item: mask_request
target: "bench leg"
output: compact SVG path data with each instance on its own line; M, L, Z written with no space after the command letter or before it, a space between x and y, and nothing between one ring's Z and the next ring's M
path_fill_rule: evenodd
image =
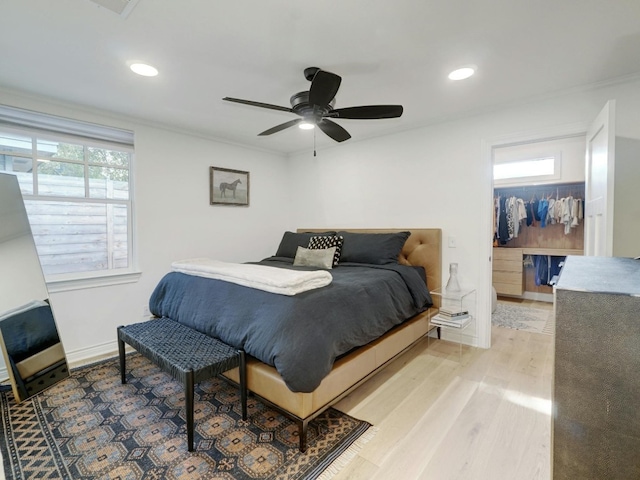
M117 328L118 343L119 355L120 370L121 378L121 383L124 384L126 383L126 375L125 373L126 369L126 365L125 346L123 341L120 336L120 330L121 326Z
M187 429L188 451L193 451L194 433L194 373L192 369L187 372L185 380L185 404L187 425Z
M239 360L239 367L240 389L241 396L242 416L243 421L247 421L247 390L246 367L246 356L244 350L238 350Z
M299 440L299 448L300 452L304 453L307 447L306 442L307 440L308 420L302 420L298 422Z

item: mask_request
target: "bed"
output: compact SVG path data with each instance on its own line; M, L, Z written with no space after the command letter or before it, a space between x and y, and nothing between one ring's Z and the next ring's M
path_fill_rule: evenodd
M441 231L437 229L393 230L389 229L355 230L300 229L289 236L301 245L302 232L317 239L324 235L344 238L341 262L331 269L333 280L331 285L287 298L216 280L197 278L178 272L167 274L157 286L150 300L150 309L154 315L170 318L248 352L247 385L252 394L299 423L300 450L305 451L307 426L310 421L354 389L425 335L430 330L429 319L431 300L427 291L441 286ZM292 266L290 247L286 233L275 256L258 263L264 265L297 270L306 268ZM370 245L374 255L393 253L394 258L379 259L355 250L355 245L362 247ZM392 243L392 249L380 250L377 246L380 239ZM224 374L230 381L239 382L237 369ZM385 281L378 287L378 276Z

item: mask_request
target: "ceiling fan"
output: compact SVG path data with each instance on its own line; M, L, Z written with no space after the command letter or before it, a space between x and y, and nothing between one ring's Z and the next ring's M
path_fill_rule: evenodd
M304 70L305 78L311 82L310 90L294 94L290 99L291 107L287 107L228 97L224 97L222 100L264 108L294 113L301 117L276 126L262 132L258 136L266 136L296 125L304 125L310 128L316 126L335 141L340 142L347 140L352 137L344 128L330 119L375 119L396 118L402 115L404 108L400 105L381 105L359 106L334 109L335 97L341 83L341 77L335 74L316 67L309 67Z

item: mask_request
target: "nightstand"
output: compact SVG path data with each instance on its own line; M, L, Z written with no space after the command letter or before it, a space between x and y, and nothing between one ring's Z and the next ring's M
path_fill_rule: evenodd
M452 340L457 342L459 347L459 356L460 362L462 357L462 339L468 330L474 331L475 327L476 288L463 287L457 291L448 291L444 287L430 291L430 294L435 297L440 297L440 311L436 314L430 315L430 324L434 327L438 327L446 334L447 340Z

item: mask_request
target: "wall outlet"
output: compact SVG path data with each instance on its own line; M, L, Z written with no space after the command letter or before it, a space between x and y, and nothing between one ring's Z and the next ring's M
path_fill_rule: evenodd
M448 239L448 247L451 248L456 248L457 246L456 237L454 236L449 236Z

